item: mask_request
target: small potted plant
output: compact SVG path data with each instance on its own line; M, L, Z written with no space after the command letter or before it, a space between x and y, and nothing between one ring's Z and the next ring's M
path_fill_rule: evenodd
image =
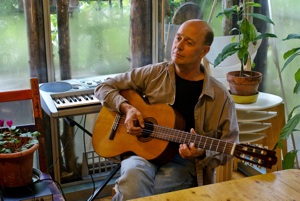
M296 131L300 131L297 127L299 125L300 121L300 115L299 108L300 110L300 105L296 105L292 110L288 116L287 121L285 125L281 131L278 142L274 149L278 146L278 147L282 149L284 140L286 140L292 133ZM298 47L292 48L284 53L283 57L285 61L285 62L281 71L283 71L294 59L300 55L300 46ZM284 157L283 162L283 169L287 169L294 168L295 162L295 158L296 160L298 150L294 149L293 149L287 153ZM295 71L294 78L296 83L294 88L292 93L299 94L300 90L300 67L297 68L299 69ZM290 34L283 40L300 39L300 34Z
M255 66L254 62L251 62L251 56L249 52L249 45L251 44L256 45L257 41L269 37L277 37L276 35L269 33L265 33L259 34L256 28L252 22L247 18L251 17L255 18L260 19L268 23L274 24L272 20L268 17L264 15L256 13L248 12L249 8L261 7L261 4L252 2L243 1L240 5L235 5L219 13L217 17L221 16L225 16L229 18L235 15L240 19L237 23L237 28L233 28L232 31L238 31L238 34L233 36L232 42L225 46L222 50L218 55L214 61L214 67L218 66L219 64L231 55L236 54L240 62L240 70L236 71L228 72L226 77L228 82L229 82L230 92L233 96L234 100L238 103L251 103L255 102L258 94L258 86L262 79L262 73L255 71L251 71ZM247 97L250 98L248 102Z
M3 187L11 187L24 186L32 183L33 161L33 155L36 149L37 150L39 146L38 141L36 138L40 133L36 131L32 132L22 132L22 130L13 125L13 121L9 119L6 123L8 127L4 129L4 120L0 118L0 185Z

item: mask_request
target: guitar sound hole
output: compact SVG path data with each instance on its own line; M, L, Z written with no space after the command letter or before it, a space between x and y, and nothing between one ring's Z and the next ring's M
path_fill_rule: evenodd
M138 140L142 141L143 142L147 142L151 140L152 140L153 137L150 135L152 134L154 129L154 125L156 122L154 118L145 118L144 120L145 126L142 132L142 135L138 136Z

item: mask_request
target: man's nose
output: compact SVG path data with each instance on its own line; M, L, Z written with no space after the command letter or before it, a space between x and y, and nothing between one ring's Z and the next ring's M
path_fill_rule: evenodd
M184 48L184 41L182 40L177 43L177 48L181 50Z

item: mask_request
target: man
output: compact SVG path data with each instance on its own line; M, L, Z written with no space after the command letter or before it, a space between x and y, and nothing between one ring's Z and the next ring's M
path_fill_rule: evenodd
M112 110L122 113L125 117L125 125L128 133L132 135L140 135L145 125L142 112L130 105L126 99L118 93L120 90L133 89L147 99L150 104L164 103L170 105L184 117L186 123L185 131L191 132L196 135L200 134L209 137L217 138L225 141L238 142L238 127L234 103L225 87L219 82L208 74L201 64L202 59L208 52L214 36L212 30L208 24L201 20L189 20L181 25L175 37L172 48L172 61L149 65L144 67L133 69L132 71L121 74L102 83L95 90L95 94L102 104ZM160 166L157 164L146 160L139 156L133 155L122 160L121 167L121 175L116 182L116 194L112 200L126 200L171 191L213 183L214 181L215 168L220 165L224 165L232 158L228 155L209 150L200 149L195 147L193 142L189 144L181 144L176 147L177 154L167 164Z

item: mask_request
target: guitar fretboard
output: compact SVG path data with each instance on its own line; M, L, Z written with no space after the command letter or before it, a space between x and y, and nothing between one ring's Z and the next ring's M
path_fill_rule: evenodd
M183 131L160 126L158 125L154 125L154 127L153 131L147 131L149 132L153 132L149 135L152 137L158 138L164 140L170 141L178 143L183 143L188 144L194 142L196 147L209 150L227 154L233 155L234 150L235 146L235 143L232 143L213 138L207 137L202 135L194 134L187 132Z

